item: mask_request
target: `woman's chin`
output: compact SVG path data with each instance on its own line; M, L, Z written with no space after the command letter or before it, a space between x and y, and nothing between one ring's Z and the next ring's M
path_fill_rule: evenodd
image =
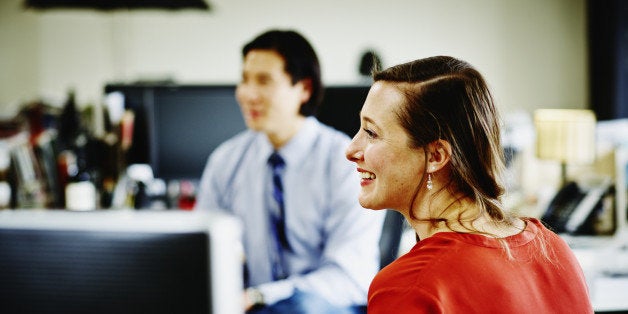
M381 206L376 203L369 200L365 198L360 197L359 200L360 205L364 208L368 209L377 210L383 209L386 207Z

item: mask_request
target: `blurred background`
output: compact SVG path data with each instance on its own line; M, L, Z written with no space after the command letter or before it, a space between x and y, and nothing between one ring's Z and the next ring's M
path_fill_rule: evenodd
M43 98L57 105L65 100L67 88L75 88L78 104L100 103L105 83L168 79L181 83L230 83L239 80L242 45L264 30L271 28L292 28L302 32L319 52L325 84L354 83L361 79L357 69L364 50L373 49L378 52L385 67L418 58L442 54L459 57L476 66L491 84L500 107L507 111L547 107L584 108L589 106L587 4L585 0L539 0L521 1L477 0L465 1L393 0L389 1L351 0L284 1L204 0L210 10L189 9L122 9L106 10L66 8L42 9L25 6L26 0L2 0L0 7L0 113L11 116L24 101ZM99 3L93 0L73 0L68 3Z
M231 95L240 75L242 45L269 28L295 29L308 37L320 56L324 82L329 88L327 104L319 118L351 136L355 127L346 121L356 118L371 79L361 71L363 55L376 54L384 67L432 55L452 55L472 63L487 79L504 119L504 141L509 165L507 205L512 208L527 208L532 215L540 215L546 206L540 199L550 199L566 180L581 171L577 164L539 158L533 113L540 108L590 110L594 120L589 133L596 140L580 150L598 151L586 165L586 171L616 176L615 158L605 157L625 142L621 136L628 113L626 101L628 6L621 1L551 0L514 1L482 0L409 1L333 0L302 1L187 0L119 1L103 0L4 0L0 4L0 131L5 149L0 149L0 168L13 171L7 174L11 189L10 207L65 207L66 184L78 181L93 181L99 198L97 207L111 207L121 176L159 194L168 193L170 180L191 179L193 183L175 187L175 191L193 190L205 160L215 145L244 127ZM208 113L209 103L222 104L231 111ZM192 159L195 166L184 173L174 173ZM44 189L43 195L20 201L20 197ZM75 193L83 195L93 187L78 186ZM166 207L189 206L194 203L166 203ZM118 205L129 206L127 197L119 196ZM201 142L211 134L217 134L211 143ZM195 147L209 147L203 151L185 151ZM165 179L151 188L153 178ZM596 121L605 122L601 132ZM141 164L127 172L128 165ZM178 151L183 159L172 159Z

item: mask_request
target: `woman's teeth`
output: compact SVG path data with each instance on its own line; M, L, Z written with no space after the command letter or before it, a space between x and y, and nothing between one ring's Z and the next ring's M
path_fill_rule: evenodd
M360 175L362 179L375 179L375 174L368 172L360 172Z

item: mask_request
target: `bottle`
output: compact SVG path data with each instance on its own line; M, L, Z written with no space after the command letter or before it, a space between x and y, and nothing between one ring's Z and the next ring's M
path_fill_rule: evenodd
M74 90L70 89L67 94L67 98L59 118L58 127L58 139L59 151L63 151L71 148L82 127L82 123L80 115L76 105L75 94Z
M65 205L65 188L69 181L69 175L70 167L75 165L75 155L71 148L73 142L77 135L79 126L81 122L76 106L74 89L70 89L68 92L66 101L58 120L57 140L56 141L58 155L57 158L57 171L58 175L57 182L58 188L60 192L58 203Z
M75 140L74 145L72 150L66 153L66 158L68 174L68 181L65 188L65 197L66 209L80 211L93 210L97 209L98 199L94 176L89 162L88 153L88 139L86 134L79 134Z
M97 180L94 169L92 147L92 138L83 123L80 113L77 109L74 91L70 90L59 121L58 143L60 152L58 161L60 177L60 186L63 186L65 208L69 210L78 210L82 211L97 209L98 197L96 185Z

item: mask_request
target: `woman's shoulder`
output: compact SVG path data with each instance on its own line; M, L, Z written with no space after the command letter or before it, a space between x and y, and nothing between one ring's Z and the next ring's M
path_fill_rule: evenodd
M456 259L456 252L463 252L461 246L465 244L446 237L439 237L437 236L424 239L420 241L406 253L381 270L380 273L383 277L394 277L397 281L402 282L407 279L408 285L421 280L426 276L434 276L444 264L447 260Z

